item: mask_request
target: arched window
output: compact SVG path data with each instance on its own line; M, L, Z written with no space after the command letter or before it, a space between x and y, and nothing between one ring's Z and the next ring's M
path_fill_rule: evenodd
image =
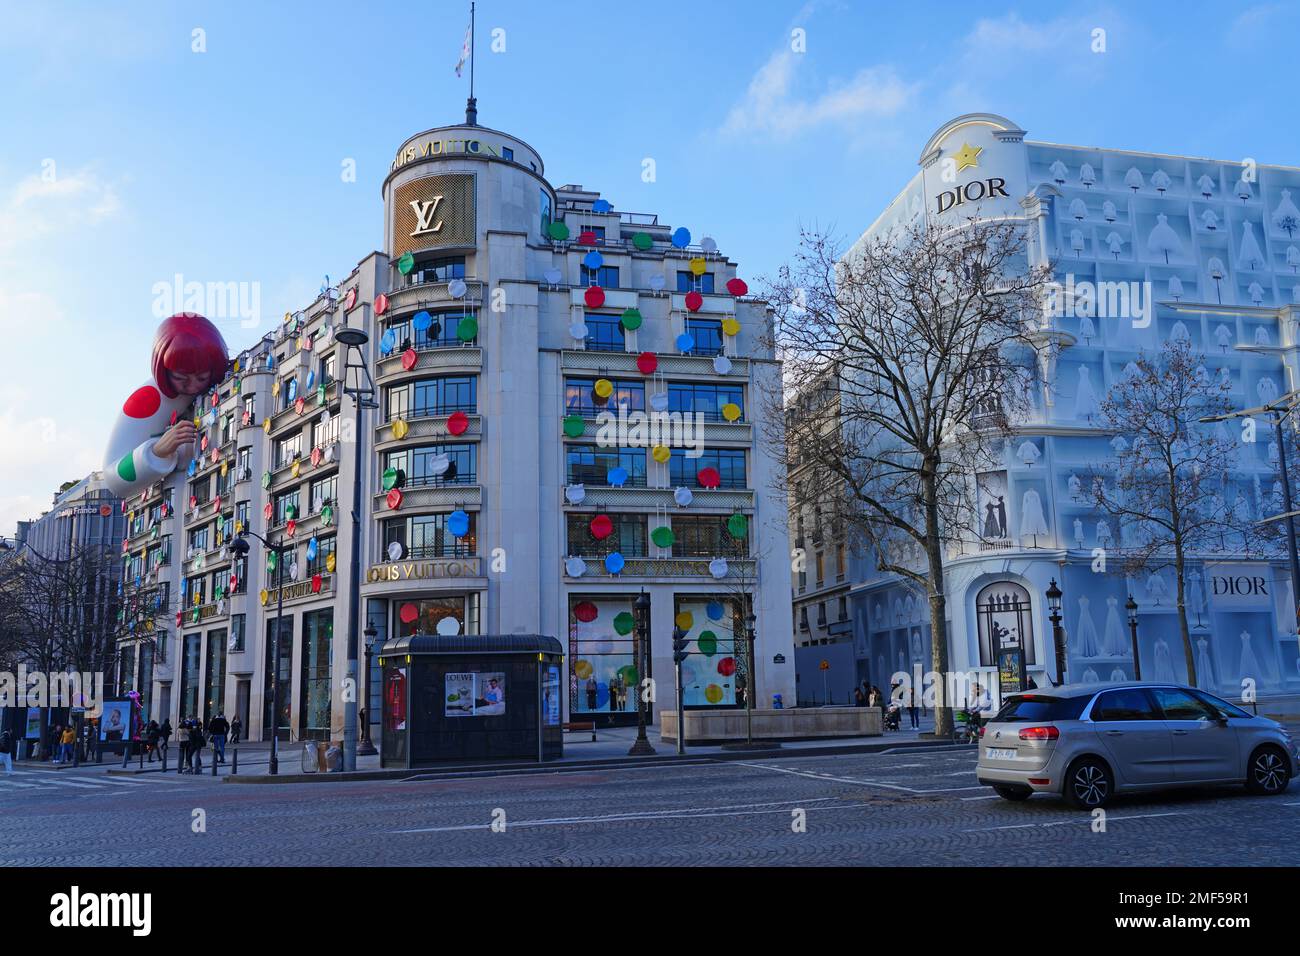
M1023 643L1025 665L1035 664L1033 625L1030 596L1024 587L1015 582L1003 581L989 584L978 592L976 602L981 666L998 666L1000 653L1019 649Z

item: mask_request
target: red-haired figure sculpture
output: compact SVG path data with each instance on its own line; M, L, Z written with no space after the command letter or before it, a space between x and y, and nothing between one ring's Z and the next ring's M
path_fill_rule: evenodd
M182 417L195 399L224 378L229 362L226 344L219 330L205 317L192 313L179 313L163 321L155 336L152 358L153 379L133 392L122 406L122 412L110 436L103 472L108 485L118 495L127 499L174 471L183 455L194 443L198 434L192 419Z

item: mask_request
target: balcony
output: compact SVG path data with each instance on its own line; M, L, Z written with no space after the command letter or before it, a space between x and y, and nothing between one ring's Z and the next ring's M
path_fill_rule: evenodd
M467 288L466 294L459 300L450 295L447 288L449 280L411 284L388 291L389 312L396 313L407 310L452 305L459 303L477 303L482 301L484 286L482 282L472 278L463 278Z
M697 378L710 382L747 380L750 373L749 358L731 357L732 368L727 375L721 376L714 370L713 358L708 356L657 353L658 371L667 377ZM643 379L647 378L637 368L636 362L640 353L628 352L609 352L581 349L583 350L561 350L561 369L566 372L597 373Z
M565 509L580 512L604 506L613 511L663 511L686 514L729 514L754 508L754 492L750 489L691 489L694 497L688 508L677 505L674 498L675 489L669 488L591 486L587 484L583 501L577 506L570 505L564 497L563 489L560 489L560 504Z
M754 558L728 559L728 573L721 579L715 579L709 571L710 558L659 558L637 557L627 558L622 573L613 576L606 570L602 558L586 558L587 572L580 578L571 577L564 570L564 580L570 584L591 579L603 579L623 581L654 581L673 580L683 582L706 580L711 581L719 580L739 583L754 582L756 578L756 562Z
M482 502L482 487L478 485L451 485L402 488L403 501L399 509L388 509L386 491L373 495L372 513L386 517L399 517L407 513L421 511L449 511L456 508L479 508Z
M455 410L451 406L435 409L413 409L401 416L408 426L408 432L401 442L407 444L429 439L456 441L465 441L482 436L482 417L475 412L466 411L469 426L463 435L454 436L447 430L447 420ZM384 421L375 426L375 451L380 452L400 446L393 434L391 421Z
M376 380L378 384L389 385L431 373L476 373L482 370L482 347L449 345L416 349L417 359L414 368L408 370L403 367L401 353L380 359L376 366Z
M317 412L323 409L328 409L332 415L339 412L340 383L336 380L325 387L325 404L319 405L314 391L307 393L300 393L300 398L304 399L303 411L300 415L292 403L288 407L281 409L270 416L271 425L269 434L274 437L288 430L295 424L300 426L313 420Z

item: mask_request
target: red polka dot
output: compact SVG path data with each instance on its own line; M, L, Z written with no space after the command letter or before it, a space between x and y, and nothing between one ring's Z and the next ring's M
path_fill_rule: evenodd
M129 417L139 419L149 418L157 412L161 405L161 395L157 388L150 385L145 385L133 392L123 405L123 412Z

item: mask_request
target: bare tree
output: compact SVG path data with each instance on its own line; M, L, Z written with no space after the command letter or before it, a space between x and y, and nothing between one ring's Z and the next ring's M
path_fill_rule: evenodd
M954 230L923 221L864 241L845 253L829 235L804 231L796 261L783 267L765 294L774 308L774 345L784 365L784 392L767 396L773 407L785 406L786 452L803 486L846 524L846 529L870 547L879 568L914 583L927 594L932 634L932 669L937 675L936 734L950 734L953 714L942 690L949 671L944 561L947 544L978 529L972 501L974 474L989 463L1000 440L1027 411L1036 374L1038 324L1050 269L1027 266L1027 242L1022 226L1007 222L972 221Z
M1197 675L1186 607L1187 562L1189 554L1201 551L1248 553L1261 545L1263 538L1255 529L1249 497L1228 478L1235 466L1243 432L1222 424L1201 424L1199 419L1231 412L1230 383L1206 370L1204 355L1198 354L1185 338L1166 342L1157 354L1141 353L1108 392L1101 404L1102 426L1115 432L1116 461L1092 468L1090 496L1101 511L1119 520L1120 532L1118 555L1123 571L1131 575L1160 573L1166 566L1174 569L1177 611L1189 684L1196 684ZM1245 428L1253 441L1253 423Z

